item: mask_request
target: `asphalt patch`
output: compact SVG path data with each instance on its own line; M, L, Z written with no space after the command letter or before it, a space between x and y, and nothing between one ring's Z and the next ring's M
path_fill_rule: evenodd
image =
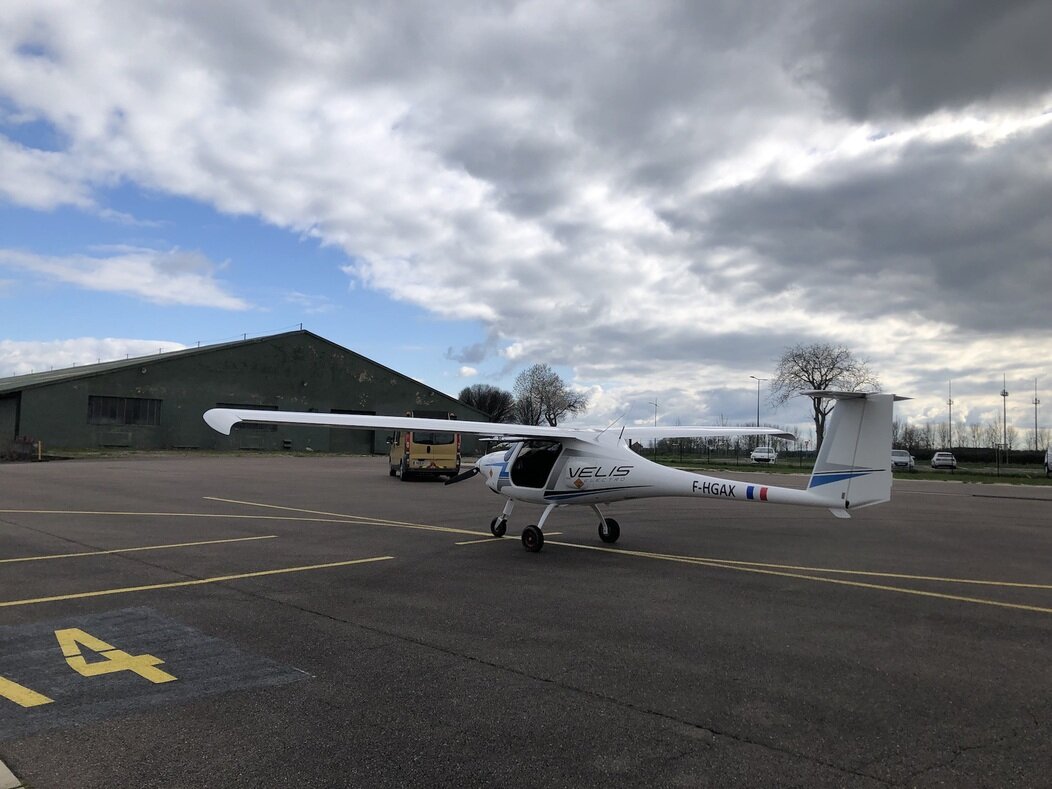
M141 607L116 610L87 616L75 616L16 626L0 627L0 740L19 738L47 729L60 728L115 717L129 712L185 703L216 694L284 684L307 678L307 673L252 654L165 617L151 608Z

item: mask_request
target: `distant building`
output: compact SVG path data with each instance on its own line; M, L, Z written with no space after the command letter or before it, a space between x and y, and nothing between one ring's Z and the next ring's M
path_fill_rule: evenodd
M122 447L138 449L173 449L180 448L286 450L356 453L385 453L390 432L328 428L240 425L228 437L215 432L201 419L205 410L218 406L355 414L401 415L410 410L437 410L455 413L460 420L489 421L486 415L430 387L312 333L303 330L150 356L0 379L0 451L21 436L42 442L47 450ZM465 453L476 451L470 436L464 436Z

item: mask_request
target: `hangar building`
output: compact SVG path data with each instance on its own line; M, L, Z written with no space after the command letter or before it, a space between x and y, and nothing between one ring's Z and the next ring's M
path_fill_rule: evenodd
M356 414L401 415L410 410L453 412L460 420L489 421L487 416L449 396L308 331L296 331L149 356L0 379L0 448L5 448L20 436L43 442L47 450L122 447L141 449L180 448L286 450L356 453L386 453L390 432L273 425L240 425L228 437L215 432L201 419L205 410L218 406ZM476 451L470 436L464 436L464 452Z

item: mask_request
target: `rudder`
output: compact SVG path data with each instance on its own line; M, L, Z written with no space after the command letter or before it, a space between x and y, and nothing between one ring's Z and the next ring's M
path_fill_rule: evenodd
M808 490L827 502L833 509L856 509L890 500L892 478L891 463L893 402L903 399L892 394L811 391L804 393L810 396L836 399L837 403L831 413L829 424L808 485Z

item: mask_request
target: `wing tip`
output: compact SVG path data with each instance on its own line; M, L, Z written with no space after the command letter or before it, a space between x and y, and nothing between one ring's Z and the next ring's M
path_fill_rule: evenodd
M226 435L230 434L233 426L241 420L235 411L229 409L215 408L205 412L203 416L205 422L213 429L222 434Z

